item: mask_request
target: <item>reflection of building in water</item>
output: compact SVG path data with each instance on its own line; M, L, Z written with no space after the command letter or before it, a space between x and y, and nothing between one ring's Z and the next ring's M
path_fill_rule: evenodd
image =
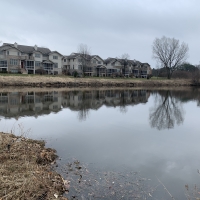
M128 105L135 105L139 103L146 103L150 95L149 91L143 90L91 90L89 91L79 91L63 92L63 99L62 103L63 107L67 107L71 109L71 110L78 111L78 116L80 120L84 120L87 118L90 109L96 110L100 108L100 107L104 105L108 107L115 107L119 106L121 111L123 109Z
M143 90L103 90L105 91L99 90L94 90L89 91L79 91L63 92L63 107L68 107L73 110L80 110L81 108L96 109L100 108L103 105L117 107L115 106L128 105L135 105L139 103L145 103L147 102L150 95L149 91Z
M91 90L89 91L79 91L57 92L18 92L4 93L0 93L0 115L7 117L13 117L17 118L23 116L33 116L37 117L38 115L49 114L52 112L56 112L60 111L62 106L67 107L75 111L79 111L80 118L85 118L88 114L90 109L98 110L103 105L110 107L115 107L120 106L124 107L128 105L135 105L139 103L146 103L149 97L150 93L145 90Z
M57 92L51 92L41 93L29 92L25 93L19 92L12 92L10 93L0 93L0 115L2 115L6 117L14 117L18 118L20 116L35 116L44 114L48 114L52 111L57 112L61 109L61 105L62 99L61 94Z

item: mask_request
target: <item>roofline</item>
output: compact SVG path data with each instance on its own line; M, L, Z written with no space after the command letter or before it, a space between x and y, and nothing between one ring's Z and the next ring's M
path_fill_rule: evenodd
M49 53L47 54L57 53L62 56L64 56L62 54L57 51L52 51Z
M20 50L14 46L11 46L11 44L3 43L3 45L1 46L0 45L0 49L1 47L5 46L10 46L8 47L16 49L21 52L24 52ZM6 45L4 45L4 44L5 44Z

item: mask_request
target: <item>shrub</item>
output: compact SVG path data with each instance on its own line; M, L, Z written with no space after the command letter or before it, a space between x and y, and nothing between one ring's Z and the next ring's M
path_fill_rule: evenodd
M78 72L76 71L74 71L73 74L74 77L77 77L78 76Z

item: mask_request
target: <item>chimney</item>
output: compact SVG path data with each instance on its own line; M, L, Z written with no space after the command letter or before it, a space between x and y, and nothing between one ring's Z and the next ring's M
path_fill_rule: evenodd
M35 45L34 48L37 52L37 45Z
M18 46L18 45L15 41L14 46L16 49Z

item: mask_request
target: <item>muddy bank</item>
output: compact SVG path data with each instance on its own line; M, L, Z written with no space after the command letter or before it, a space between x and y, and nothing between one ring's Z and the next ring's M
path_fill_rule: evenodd
M0 174L1 172L0 181L0 199L3 200L19 199L23 200L28 199L60 199L64 200L68 199L62 196L65 191L66 191L64 183L65 182L60 175L53 170L53 164L55 164L55 159L57 158L55 150L49 148L45 148L45 144L43 141L39 141L28 139L24 137L18 137L12 134L0 133Z
M0 76L0 88L13 86L11 87L35 87L40 88L47 87L49 88L54 87L52 88L71 87L148 87L172 87L189 86L193 86L192 81L188 79L179 79L165 80L147 79L125 78L112 78L74 78L63 76L54 76L50 77L44 76L24 76L20 75L22 76Z

